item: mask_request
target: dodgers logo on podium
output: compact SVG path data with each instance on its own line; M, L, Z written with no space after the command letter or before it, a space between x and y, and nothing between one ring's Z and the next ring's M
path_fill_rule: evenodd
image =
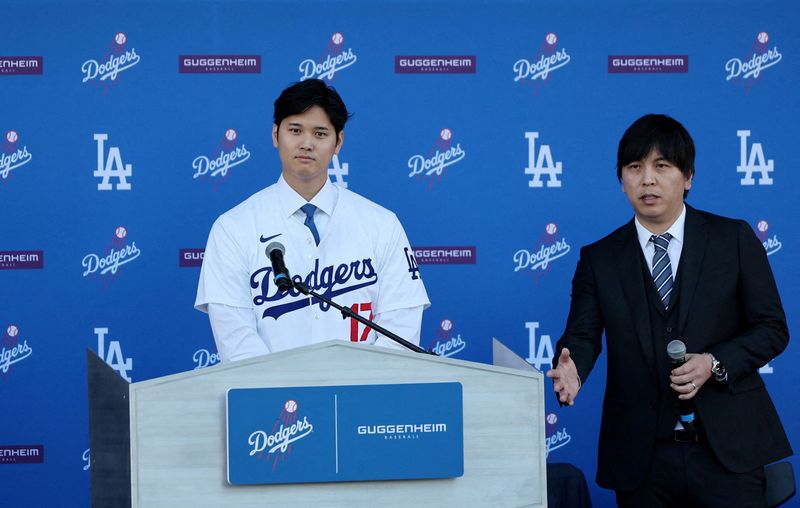
M271 388L231 388L227 394L227 446L228 482L234 485L446 478L463 476L463 416L462 387L460 383L422 383L418 384Z

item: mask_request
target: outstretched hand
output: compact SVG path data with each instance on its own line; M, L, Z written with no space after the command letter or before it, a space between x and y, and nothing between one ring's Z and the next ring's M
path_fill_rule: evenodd
M575 364L571 358L569 349L565 348L561 351L556 368L547 371L546 376L553 380L554 388L559 400L563 404L574 405L574 401L580 388L581 384Z

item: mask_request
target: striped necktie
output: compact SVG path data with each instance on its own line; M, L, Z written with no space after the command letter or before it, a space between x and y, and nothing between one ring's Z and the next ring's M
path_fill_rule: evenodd
M672 235L668 233L660 235L652 235L650 240L654 243L655 249L653 260L653 268L652 275L657 290L665 309L669 309L669 302L674 283L673 278L670 260L667 251Z

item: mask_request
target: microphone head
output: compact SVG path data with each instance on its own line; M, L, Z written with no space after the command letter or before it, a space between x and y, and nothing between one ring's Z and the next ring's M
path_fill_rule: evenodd
M667 353L669 357L673 360L681 360L685 358L686 352L686 347L684 343L680 340L673 340L668 343L667 348Z
M280 251L281 255L285 255L285 247L279 242L275 241L268 244L265 249L265 253L269 258L274 250Z

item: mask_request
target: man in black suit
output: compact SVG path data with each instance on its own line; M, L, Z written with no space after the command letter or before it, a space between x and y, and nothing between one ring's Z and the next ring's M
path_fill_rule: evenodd
M607 380L599 440L597 484L615 490L621 507L737 507L764 506L764 465L792 454L792 450L758 369L782 352L788 342L788 329L778 292L764 249L746 222L697 211L683 202L694 177L694 143L682 124L664 115L646 115L632 124L623 135L618 148L617 175L636 217L598 242L582 248L572 285L571 307L565 331L558 343L554 368L548 372L561 403L572 405L601 351L603 331L607 337ZM668 342L680 338L687 348L686 363L676 369L666 352ZM693 405L695 425L680 424L679 400Z

